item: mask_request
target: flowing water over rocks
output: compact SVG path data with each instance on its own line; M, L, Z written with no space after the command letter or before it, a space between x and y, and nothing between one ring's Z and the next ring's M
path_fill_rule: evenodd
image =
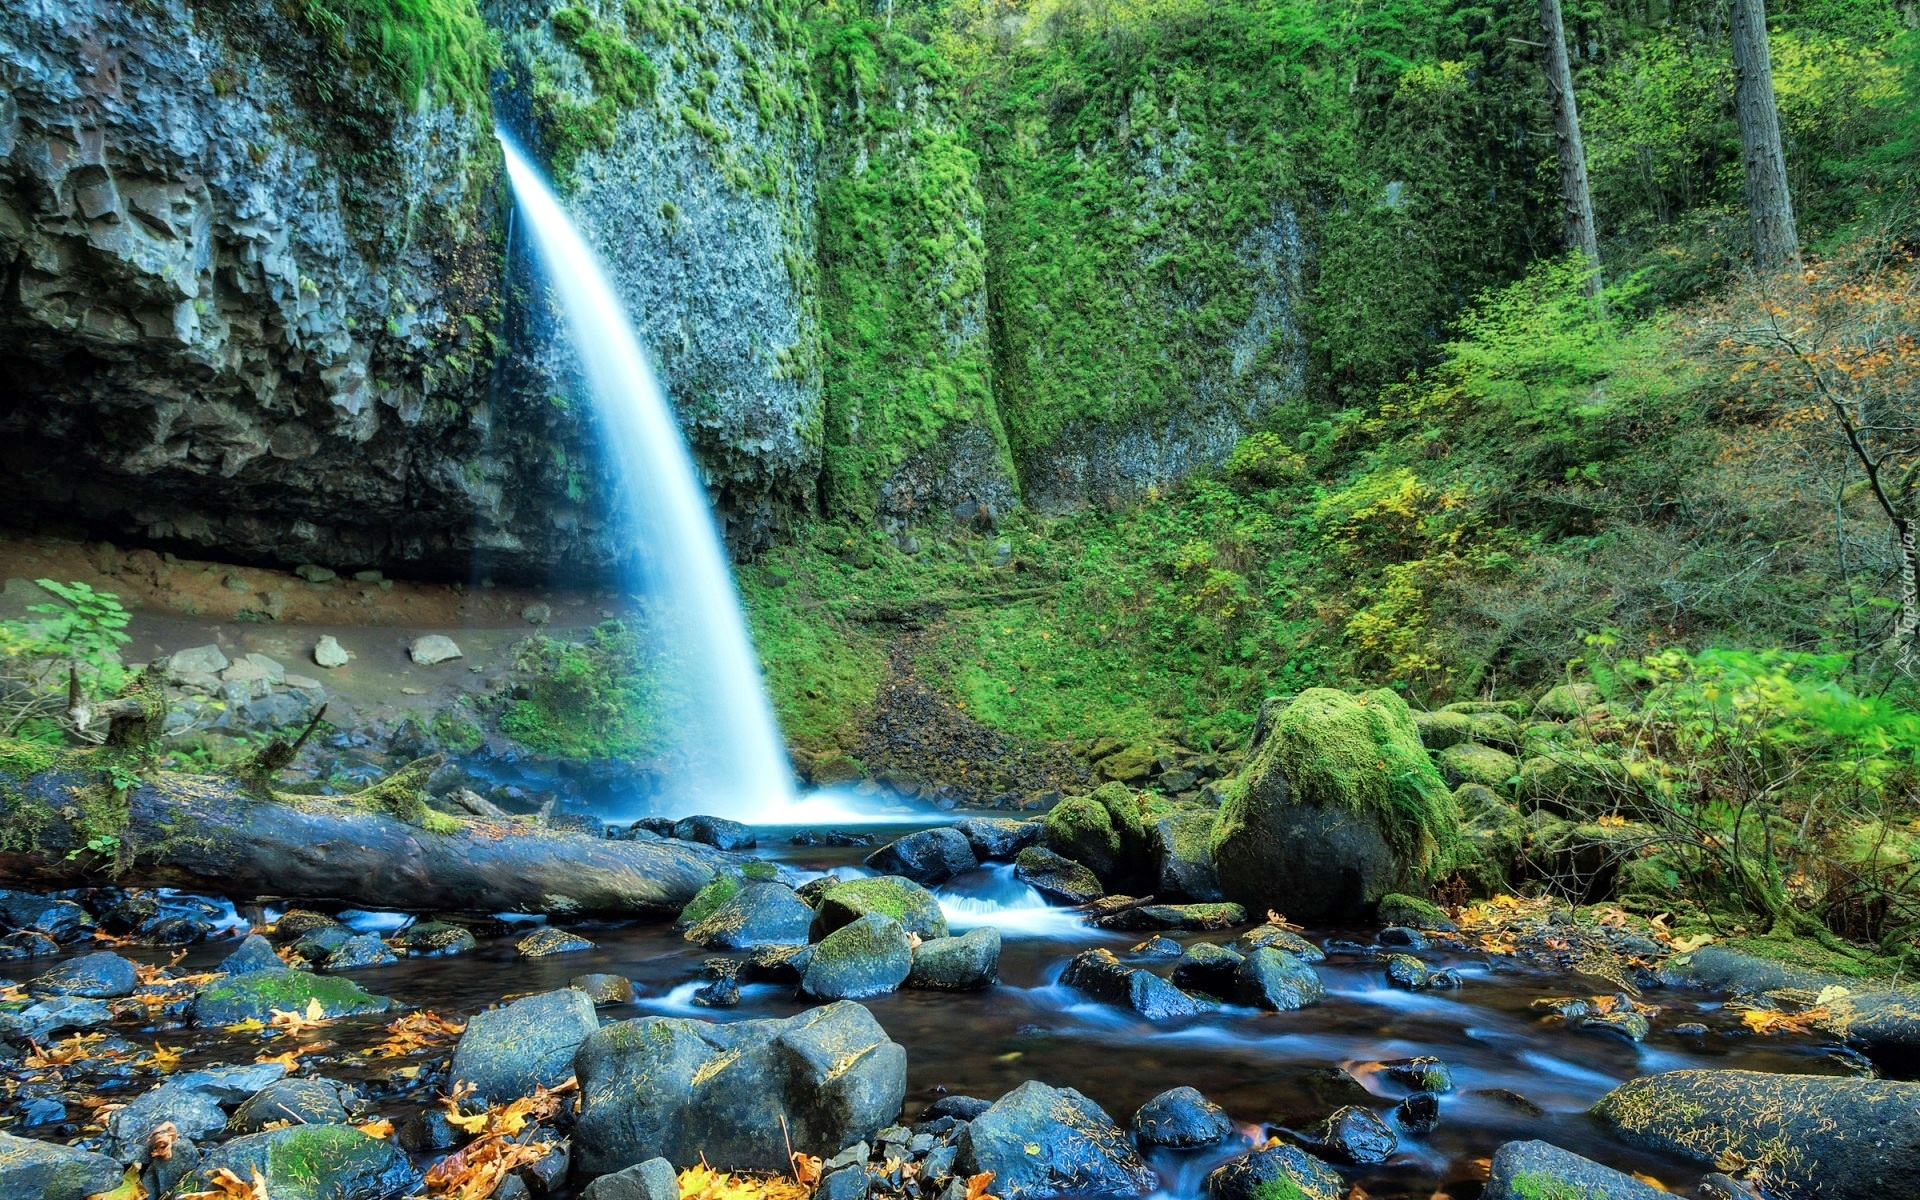
M1737 1069L1805 1077L1806 1087L1851 1087L1865 1060L1809 1033L1756 1038L1718 994L1660 985L1643 969L1641 1001L1660 1009L1640 1039L1579 1018L1623 982L1477 948L1444 932L1369 928L1140 933L1100 929L1021 882L1011 864L988 861L934 887L950 938L918 916L925 939L885 915L887 880L872 878L862 912L846 907L831 939L884 943L880 976L834 967L837 989L812 985L829 944L780 946L742 935L717 952L667 924L576 925L564 951L528 957L523 920L479 922L474 948L393 915L286 913L272 936L306 956L362 938L424 948L402 961L311 975L286 971L264 941L215 940L186 948L171 974L235 971L231 979L164 979L172 951L108 940L140 967L136 999L47 1017L50 1000L72 1006L91 990L123 995L130 970L89 944L83 908L22 898L8 908L13 923L52 923L73 946L56 957L11 960L5 1071L17 1083L1 1111L23 1134L142 1159L162 1119L213 1161L248 1160L239 1135L281 1077L334 1081L284 1098L359 1122L391 1120L412 1163L335 1148L378 1181L426 1168L466 1136L448 1128L443 1101L457 1021L468 1021L452 1073L500 1102L580 1076L587 1119L549 1114L542 1128L571 1137L575 1175L548 1165L543 1194L570 1196L590 1175L622 1167L631 1144L760 1146L780 1119L822 1157L866 1138L875 1192L934 1197L909 1177L890 1181L886 1162L914 1163L922 1177L996 1169L1005 1195L1234 1193L1277 1171L1298 1182L1336 1177L1376 1200L1477 1196L1496 1148L1533 1139L1688 1190L1707 1168L1685 1158L1683 1130L1638 1127L1610 1135L1633 1120L1630 1088L1593 1119L1586 1112L1622 1082L1667 1071ZM793 845L910 833L899 825L855 831L756 829L760 859L733 894L820 898L872 874L869 846ZM1262 1011L1256 995L1194 983L1240 977L1263 956L1281 958L1324 990L1291 1011ZM1094 956L1120 979L1142 972L1157 996L1207 992L1174 1011L1136 1011L1126 994L1073 989L1064 981L1074 956ZM962 951L965 938L976 977L957 988L908 977L907 960L929 945ZM651 1093L606 1081L657 1078L662 1069L702 1081L687 1106L608 1108ZM631 1059L639 1019L653 1017L681 1041L652 1067ZM1457 988L1409 990L1389 979L1388 962L1404 954ZM1032 1139L1077 1185L1006 1159L1006 1139ZM882 1055L854 1078L802 1066L813 1056ZM756 1063L750 1095L708 1077L741 1054ZM195 989L233 995L215 1019L187 1028ZM191 1072L261 1058L259 1080ZM1504 1162L1517 1171L1546 1152L1511 1151ZM807 993L861 997L820 1007ZM1248 1147L1272 1138L1281 1146L1242 1160ZM27 1038L23 1023L38 1008L43 1023Z

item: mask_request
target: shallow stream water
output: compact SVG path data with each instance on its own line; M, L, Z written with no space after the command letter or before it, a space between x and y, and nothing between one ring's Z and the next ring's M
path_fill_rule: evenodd
M1225 1108L1250 1136L1305 1130L1344 1103L1367 1104L1385 1117L1406 1090L1369 1067L1374 1062L1431 1054L1450 1066L1455 1084L1432 1135L1414 1136L1399 1128L1400 1151L1382 1167L1342 1169L1373 1200L1424 1200L1437 1194L1471 1198L1490 1152L1507 1139L1539 1137L1678 1188L1691 1188L1703 1167L1640 1154L1608 1138L1582 1113L1614 1085L1636 1075L1695 1066L1838 1075L1849 1065L1811 1037L1749 1037L1735 1015L1706 993L1657 991L1643 997L1663 1008L1644 1044L1570 1029L1530 1007L1538 998L1594 995L1615 990L1601 979L1545 972L1503 957L1430 949L1420 957L1459 972L1464 986L1452 991L1408 992L1389 987L1364 929L1308 930L1313 941L1334 946L1320 971L1329 993L1323 1002L1289 1014L1227 1008L1199 1017L1156 1024L1086 998L1056 983L1069 957L1095 945L1164 974L1173 958L1129 955L1145 935L1098 930L1043 901L1002 866L990 866L936 888L955 931L988 922L1003 933L1000 986L968 995L905 990L864 1002L908 1054L908 1119L942 1093L995 1098L1028 1078L1080 1089L1123 1125L1139 1104L1168 1087L1191 1085ZM559 988L583 972L617 973L635 981L637 1003L602 1009L602 1020L664 1014L722 1021L789 1016L807 1006L786 985L748 984L738 1008L714 1010L691 1003L710 952L688 943L664 924L568 926L596 942L595 949L530 960L515 955L513 933L487 939L472 953L355 971L352 977L366 988L448 1016L470 1014L504 998ZM799 881L819 873L859 874L866 848L803 848L787 845L790 829L766 828L757 854L780 862ZM1190 1197L1220 1155L1156 1161L1166 1195ZM210 967L231 945L196 947L184 966ZM397 918L364 913L351 919L366 929L392 924ZM1709 1026L1705 1037L1670 1032L1685 1021ZM872 829L878 844L919 825ZM1173 935L1176 941L1231 940L1231 934ZM331 1033L348 1047L357 1040L347 1021ZM381 1022L367 1021L366 1040L374 1040Z

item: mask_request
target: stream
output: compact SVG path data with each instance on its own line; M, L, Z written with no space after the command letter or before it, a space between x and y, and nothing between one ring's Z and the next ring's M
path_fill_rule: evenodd
M1372 1200L1475 1196L1487 1156L1504 1141L1537 1137L1681 1188L1698 1179L1701 1167L1636 1152L1604 1136L1582 1113L1613 1086L1636 1075L1697 1066L1822 1074L1847 1074L1850 1065L1811 1036L1752 1037L1715 996L1669 991L1646 994L1663 1008L1645 1042L1572 1030L1532 1008L1538 998L1592 995L1614 990L1601 979L1544 971L1507 957L1433 947L1419 953L1430 965L1453 968L1463 980L1458 990L1409 992L1387 986L1368 928L1312 929L1306 935L1327 948L1324 1002L1284 1014L1228 1007L1197 1017L1155 1024L1062 987L1057 981L1072 954L1096 946L1165 974L1175 959L1132 952L1145 935L1097 930L1066 909L1048 905L1005 866L992 864L934 888L955 932L989 923L1003 934L999 987L971 994L903 990L863 1002L908 1053L907 1119L943 1093L995 1098L1029 1078L1081 1090L1123 1125L1140 1104L1165 1089L1189 1084L1226 1109L1248 1138L1303 1132L1344 1103L1368 1106L1385 1117L1408 1089L1374 1069L1379 1061L1432 1055L1450 1067L1455 1089L1442 1098L1437 1129L1418 1136L1395 1124L1400 1150L1383 1166L1343 1168ZM351 972L362 987L450 1017L469 1015L505 998L565 987L575 975L604 972L626 976L635 984L635 1003L602 1007L602 1021L661 1015L720 1021L789 1016L807 1007L786 984L750 983L734 1009L709 1009L692 1003L709 952L687 942L665 924L568 925L596 943L593 949L527 960L513 951L528 919L519 918L460 957L415 959ZM759 856L779 862L796 884L823 873L861 874L868 849L789 846L790 827L761 827ZM1152 1161L1167 1197L1197 1196L1206 1171L1244 1144L1187 1155L1160 1153ZM377 1040L386 1019L344 1019L328 1032L345 1049ZM219 941L189 950L183 968L210 970L233 946ZM364 931L389 932L406 920L396 914L348 913L341 917ZM378 1085L379 1061L327 1071ZM232 1047L206 1040L188 1051L192 1059L232 1057ZM924 824L868 827L878 845ZM1232 940L1231 933L1163 935L1179 943ZM1686 1021L1709 1027L1704 1037L1671 1032Z

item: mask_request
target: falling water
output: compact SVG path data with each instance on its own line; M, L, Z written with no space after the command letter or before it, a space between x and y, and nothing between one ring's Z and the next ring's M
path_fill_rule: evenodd
M793 778L707 501L668 401L600 264L537 171L502 137L509 180L542 267L560 303L593 403L607 455L616 470L639 562L632 589L647 598L649 626L672 650L670 737L682 766L667 791L679 812L708 812L751 821L776 820L791 807Z

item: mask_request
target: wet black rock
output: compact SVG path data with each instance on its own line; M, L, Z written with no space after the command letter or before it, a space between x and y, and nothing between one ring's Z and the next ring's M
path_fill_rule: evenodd
M691 997L691 1002L698 1007L716 1009L737 1007L742 998L740 981L737 974L716 979L698 988Z
M1417 950L1428 948L1429 940L1418 930L1405 926L1390 925L1382 929L1377 939L1381 945L1394 946Z
M220 963L216 970L231 975L242 975L265 971L284 971L288 969L287 964L276 955L267 939L257 934L247 937L236 950Z
M671 836L675 839L704 843L726 851L752 848L758 843L751 828L739 822L708 815L693 815L675 822L671 828Z
M1130 907L1101 918L1096 923L1103 928L1131 931L1203 932L1228 929L1246 922L1246 911L1237 904L1216 902L1173 905L1141 905Z
M664 838L673 837L676 822L673 818L660 816L640 818L630 825L629 832L645 833Z
M716 1023L678 1018L645 1018L606 1025L583 1042L574 1064L581 1088L581 1108L572 1143L576 1169L587 1177L613 1172L659 1154L681 1168L706 1160L740 1169L789 1170L788 1139L794 1151L825 1157L874 1135L898 1113L905 1091L906 1054L860 1004L842 1001L815 1008L788 1019Z
M1091 869L1044 847L1031 846L1019 851L1015 859L1015 876L1049 899L1072 905L1088 903L1105 895L1105 889Z
M1441 1060L1430 1055L1387 1061L1380 1064L1381 1072L1394 1081L1413 1090L1443 1093L1451 1091L1454 1085L1449 1067Z
M1920 1108L1920 1083L1728 1070L1682 1070L1632 1079L1605 1095L1592 1112L1617 1135L1630 1144L1707 1163L1728 1159L1745 1162L1767 1178L1770 1193L1784 1200L1879 1200L1891 1196L1920 1195L1920 1124L1913 1116Z
M0 1196L25 1200L81 1200L113 1190L121 1182L122 1170L120 1163L106 1156L34 1139L26 1139L0 1132Z
M287 1078L269 1085L241 1104L228 1121L228 1133L239 1134L258 1132L276 1123L313 1124L344 1124L349 1116L348 1103L353 1098L351 1092L343 1093L342 1085L320 1078Z
M1627 1175L1545 1142L1536 1140L1507 1142L1494 1153L1487 1185L1482 1193L1483 1200L1532 1200L1562 1194L1588 1200L1670 1200L1670 1194Z
M1114 1197L1146 1195L1157 1183L1127 1137L1100 1107L1074 1089L1052 1087L1028 1080L972 1120L959 1138L956 1172L964 1177L992 1171L994 1192L1006 1200L1051 1200L1056 1197L1094 1194Z
M298 941L301 937L323 928L345 928L335 918L314 911L296 908L288 910L274 924L271 931L272 940L282 943Z
M672 1164L665 1159L656 1157L593 1180L581 1194L582 1200L679 1200L680 1190L677 1174Z
M1395 1109L1395 1118L1401 1127L1415 1134L1428 1134L1437 1128L1439 1121L1440 1097L1432 1092L1416 1092L1404 1098Z
M1061 984L1107 1003L1131 1009L1149 1020L1162 1020L1194 1015L1205 1010L1206 1006L1151 972L1123 964L1107 949L1094 949L1078 953L1068 964L1060 979Z
M923 1122L947 1117L962 1122L971 1121L991 1107L991 1102L979 1098L963 1095L950 1095L941 1097L928 1105L921 1115Z
M523 957L534 958L593 949L595 944L588 939L553 926L542 926L522 937L516 944L516 951Z
M1179 942L1160 934L1156 935L1130 948L1130 954L1159 958L1178 958L1184 953L1184 949Z
M895 991L908 977L913 967L914 951L906 930L897 921L879 912L868 913L831 933L815 946L799 988L804 995L821 1000L862 999Z
M1320 1001L1325 995L1324 984L1312 967L1297 957L1270 946L1263 946L1248 954L1235 969L1233 995L1239 1002L1272 1011L1292 1011Z
M874 843L874 837L870 834L832 830L803 830L790 836L788 844L806 847L871 847Z
M1219 1144L1234 1135L1236 1129L1225 1111L1192 1087L1176 1087L1157 1095L1137 1110L1131 1121L1131 1131L1137 1145L1144 1149L1152 1147L1189 1148Z
M342 925L330 925L316 928L302 935L292 943L291 952L310 963L324 963L338 950L355 936L352 930Z
M464 926L442 921L427 921L414 924L396 934L390 939L391 945L403 951L411 958L449 956L473 950L477 947L477 940L472 932Z
M991 926L982 926L959 936L926 939L914 950L912 967L905 984L911 988L947 991L970 991L992 986L998 981L998 968L1001 950L1001 934Z
M1221 997L1233 994L1236 973L1245 956L1231 948L1211 943L1199 942L1187 947L1173 969L1171 979L1179 987Z
M449 1070L450 1081L474 1083L479 1096L492 1102L530 1094L536 1086L554 1087L572 1074L572 1058L581 1044L599 1025L592 999L584 992L569 988L525 998L473 1015L456 1046Z
M326 958L326 969L337 971L392 964L399 961L399 957L375 933L357 934L346 940Z
M811 960L812 948L808 946L765 946L753 948L740 963L739 978L744 982L798 983L803 976Z
M1217 1168L1206 1177L1205 1191L1210 1200L1274 1200L1277 1196L1289 1200L1341 1200L1347 1189L1338 1171L1308 1153L1293 1146L1275 1145L1252 1151Z
M1337 1161L1361 1165L1372 1165L1386 1162L1398 1148L1398 1141L1390 1128L1370 1109L1349 1105L1334 1112L1315 1130L1313 1138L1325 1155Z
M876 876L849 880L833 887L821 894L812 913L809 935L815 941L870 912L878 912L898 920L907 931L923 938L944 937L949 932L946 918L937 898L921 885L898 876Z
M865 859L865 865L882 874L904 877L926 886L933 886L977 867L978 863L969 840L956 828L942 827L912 833L883 846Z
M1149 831L1149 851L1155 863L1156 880L1155 895L1197 902L1210 902L1224 899L1209 848L1209 841L1217 814L1209 809L1177 813L1156 822Z
M1022 850L1036 843L1044 830L1042 822L1016 820L1008 818L969 817L956 822L953 828L966 838L976 858L982 861L1010 861Z
M417 1113L399 1126L395 1136L400 1145L414 1154L427 1154L450 1149L464 1140L468 1135L449 1121L444 1109L430 1108Z
M1427 988L1431 981L1429 969L1420 959L1408 954L1392 954L1387 961L1386 976L1391 985L1408 990L1419 990Z
M1607 1012L1590 1012L1568 1020L1569 1027L1582 1032L1618 1037L1633 1042L1643 1041L1650 1031L1650 1021L1648 1016L1630 1007L1620 1007Z
M0 889L0 924L16 930L39 932L62 944L78 941L94 929L95 921L80 904L70 900L57 899L31 892Z
M379 1200L407 1195L419 1179L406 1154L391 1142L371 1137L347 1125L298 1125L246 1135L207 1151L195 1176L203 1188L222 1169L248 1181L258 1172L270 1197L324 1196L329 1200ZM314 1193L311 1183L316 1179L326 1180L326 1192Z
M49 936L36 930L19 930L0 937L0 960L50 956L59 953L59 944Z
M746 883L715 910L683 934L686 940L710 949L748 949L756 946L805 944L815 913L791 888L779 883Z
M1246 932L1235 940L1232 948L1244 955L1262 947L1271 947L1287 952L1308 963L1317 963L1325 960L1326 955L1323 950L1293 930L1272 924L1265 924Z
M103 951L71 959L30 980L29 991L36 996L63 995L95 999L119 998L132 995L139 982L135 964L120 955Z

